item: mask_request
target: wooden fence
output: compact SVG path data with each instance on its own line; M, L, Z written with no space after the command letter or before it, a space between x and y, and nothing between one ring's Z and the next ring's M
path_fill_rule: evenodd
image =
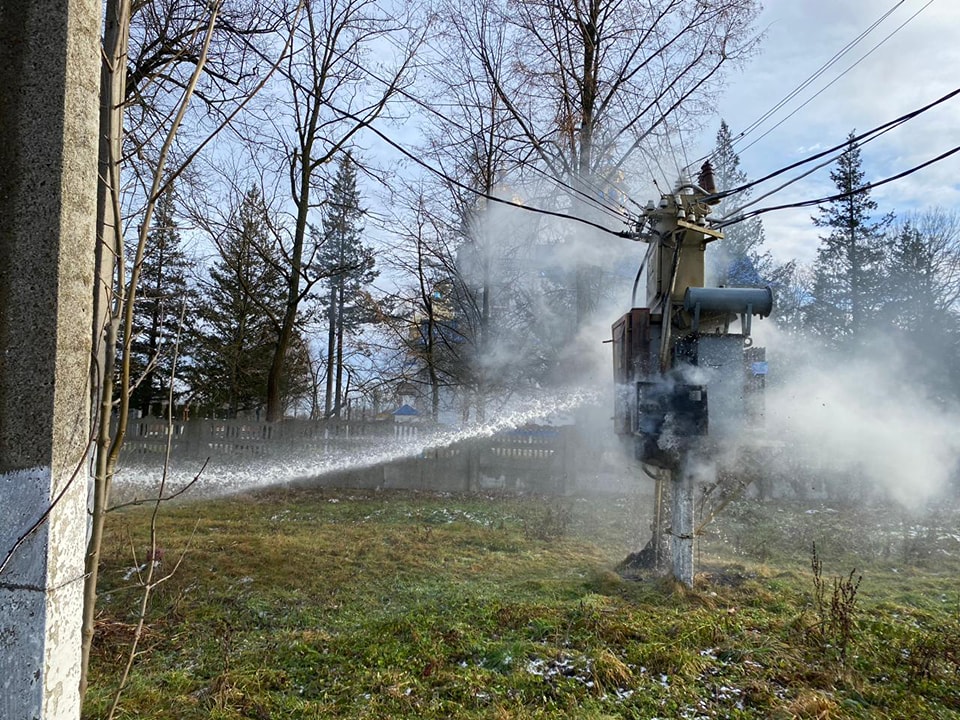
M421 430L418 426L385 421L366 421L362 422L287 420L277 423L246 420L197 420L168 422L161 419L146 418L129 421L121 456L126 460L152 462L165 456L169 441L172 460L191 460L208 458L244 460L288 451L293 448L332 453L372 446L387 439L402 440L416 438Z
M511 430L489 436L452 441L441 430L432 426L380 421L363 422L287 420L277 423L240 420L194 420L169 423L156 419L140 419L129 422L121 458L126 465L155 466L162 463L169 442L171 462L179 464L210 458L213 465L277 459L290 452L322 453L328 461L374 453L394 443L422 448L413 454L357 471L341 473L339 480L348 485L451 491L479 491L497 489L522 492L564 493L574 472L574 452L571 434L564 428Z

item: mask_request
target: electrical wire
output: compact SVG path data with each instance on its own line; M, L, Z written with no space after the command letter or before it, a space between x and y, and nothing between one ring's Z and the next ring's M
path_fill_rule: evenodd
M855 38L849 42L776 104L734 137L730 140L734 144L743 139L779 110L822 75L858 44L907 0L899 0L896 4L884 13Z
M739 152L743 152L764 138L796 114L862 62L928 7L934 0L929 1L924 5L893 31L830 82L792 111L782 119L758 137L745 146L739 148Z
M861 147L887 132L932 109L960 95L960 87L923 106L848 139L841 143L774 171L758 179L730 189L710 195L707 200L720 200L729 196L740 193L757 185L810 162L815 161L844 149L852 143L856 143Z
M670 130L669 125L666 121L666 116L660 104L660 98L658 94L654 99L655 106L663 121L668 152L673 157L678 179L683 176L683 170L680 165L679 160L673 146L670 136ZM652 73L648 64L645 64L646 73L652 87L656 87L654 82ZM664 176L665 183L669 186L669 179L663 169L658 160L657 164Z
M532 169L557 186L566 191L568 195L573 196L579 195L588 203L616 219L620 219L629 214L627 208L619 202L616 207L609 206L593 195L573 186L549 173L536 165L529 165L515 155L508 152L506 153L519 167ZM479 133L467 127L436 109L435 104L430 104L418 98L402 88L397 88L397 93L421 108L436 116L445 122L465 132L472 138L477 137ZM388 82L351 58L342 58L351 63L359 70L382 84L389 84ZM595 191L598 196L603 197L603 189L588 178L581 178L580 182L585 186ZM454 103L449 107L458 107Z
M676 127L677 135L682 155L683 161L686 164L681 168L677 162L678 180L683 178L685 169L690 166L689 159L684 141L681 123L677 122ZM671 84L667 87L676 100L679 101L679 94L674 84ZM667 71L664 58L660 57L661 64L664 64L664 71ZM661 111L658 103L658 110ZM649 66L648 71L649 74Z
M604 226L576 216L525 205L494 196L460 182L411 153L372 125L343 110L334 108L339 114L360 122L405 156L453 185L491 201L520 208L532 212L573 220L619 237L631 237L631 232L611 230ZM850 192L820 199L764 208L744 214L743 210L834 161L834 157L725 216L716 227L724 227L773 210L808 206L843 198L899 179L953 154L960 149L956 148L915 168ZM773 172L756 181L713 195L710 199L720 199L747 189L797 167L832 154L849 146L851 142L867 143L901 124L960 93L959 88L937 101L859 135L852 139ZM792 92L734 138L734 142L741 140L820 76L875 29L906 0L900 0L844 47ZM568 192L581 196L596 207L623 221L626 207L618 203L619 210L610 207L590 194L568 184L535 165L529 165L511 156L522 167L529 167ZM870 50L823 88L748 146L757 142L778 127L865 59L931 4L933 0L929 1ZM477 133L402 89L400 93L407 99L474 138ZM673 155L673 150L668 127L666 140ZM630 202L640 207L632 198L626 197ZM648 255L641 264L641 271L647 261ZM685 149L681 135L680 142L685 155ZM382 81L363 67L373 78ZM682 173L678 160L677 173ZM658 102L657 109L663 114ZM593 184L585 180L588 187Z
M650 242L639 267L632 287L631 300L631 307L636 306L636 295L640 279L641 279L643 271L652 254L653 249L654 249L658 243Z
M742 213L745 209L780 191L832 163L836 161L843 153L833 155L823 162L815 166L809 170L751 201L729 212L718 220L721 222L726 219L737 216Z
M491 201L541 214L573 220L618 237L632 238L634 233L628 231L615 231L597 223L564 213L524 205L485 193L458 181L427 163L404 148L368 122L344 110L332 108L339 114L370 129L383 140L414 162L454 185ZM775 171L757 180L727 191L713 195L709 199L719 199L751 187L805 164L832 154L849 146L851 142L866 143L899 125L960 94L959 88L924 106L883 124L831 148ZM848 197L905 177L960 151L959 146L926 162L883 180L868 184L849 192L811 200L763 208L734 217L725 218L714 226L719 229L774 210L807 207ZM836 159L832 158L762 197L767 197Z
M535 165L528 165L523 161L508 152L507 155L517 162L519 167L524 168L528 167L539 173L559 187L564 187L569 193L580 194L590 202L620 220L625 216L629 217L629 212L622 202L617 203L619 209L613 209L599 201L591 195L571 186ZM400 93L428 111L470 133L473 132L453 121L429 105L400 89ZM674 157L678 178L683 176L684 172L673 149L668 127L665 137L668 145L670 154ZM653 123L643 136L646 137L662 122L666 121L666 115L663 111L657 98L655 102L661 118ZM592 187L600 197L604 197L604 189L586 178L581 178L580 182L588 187ZM639 208L644 207L620 190L622 196L630 203ZM697 88L713 74L719 67L719 63L710 73L696 84L693 89ZM671 87L678 98L670 110L674 110L689 93L680 98L676 90ZM665 183L669 188L670 182L668 176L657 158ZM685 162L687 158L686 149L683 145L682 133L680 133L680 140ZM367 68L362 68L357 64L357 68L377 79ZM649 66L645 66L648 76L652 78ZM635 143L636 147L643 138L639 138ZM387 40L398 47L391 38ZM654 185L660 188L654 178ZM620 162L614 168L619 168Z
M844 199L873 189L908 176L918 171L960 152L960 146L957 146L933 158L902 172L876 182L866 184L858 188L848 191L820 198L758 209L731 219L717 223L714 227L718 229L729 226L759 215L778 210L808 207Z
M358 124L358 126L367 128L396 150L425 169L455 186L496 203L514 207L530 212L571 220L594 228L608 234L623 238L632 238L633 234L630 230L616 231L594 222L570 214L538 208L507 200L476 189L451 177L441 170L436 168L406 149L377 128L373 126L371 122L342 109L329 105L332 110L342 117L349 119Z
M614 231L600 224L569 214L532 207L506 200L478 190L456 180L443 171L435 168L411 153L369 123L341 109L330 106L334 111L357 122L368 128L405 156L434 174L455 186L497 203L509 205L529 211L567 219L571 219L619 237L631 238L633 234L629 231ZM625 206L618 203L619 209L610 207L595 197L549 174L544 170L534 165L527 165L520 160L519 167L530 167L558 186L564 188L571 194L580 195L595 207L630 226L634 222ZM450 118L402 88L397 88L398 93L413 103L474 137L477 133ZM344 57L358 69L382 84L387 82L352 59ZM588 187L592 186L602 195L602 190L587 178L581 181ZM639 209L640 205L624 194ZM516 161L516 156L510 156Z
M900 0L895 5L885 12L876 20L815 71L805 80L770 109L732 138L731 143L736 144L744 139L765 121L830 68L874 30L906 1ZM838 80L850 71L882 45L934 1L929 0L926 4L852 65L845 69L825 87L758 138L745 147L739 149L739 153L750 147L778 127ZM713 158L717 154L715 149L686 167L687 168Z

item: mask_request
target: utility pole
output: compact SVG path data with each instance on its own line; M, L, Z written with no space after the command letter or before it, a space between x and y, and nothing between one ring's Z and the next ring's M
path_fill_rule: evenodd
M9 719L68 720L79 718L82 598L87 522L88 476L86 458L89 434L91 336L97 175L97 132L101 3L97 0L0 0L0 229L0 575L0 717Z
M716 472L712 458L720 444L739 439L753 408L749 395L757 385L748 381L749 373L766 369L753 361L757 356L749 334L753 315L768 316L772 309L772 291L768 288L705 288L704 254L708 243L724 238L721 232L710 227L709 216L715 192L710 164L706 162L695 185L680 179L672 192L662 195L658 205L650 200L638 224L635 239L649 244L646 256L646 307L634 307L613 325L614 365L616 387L615 430L630 441L635 458L655 481L654 535L642 555L644 566L662 569L670 558L673 577L688 586L694 585L694 498L697 481ZM739 332L731 332L730 323L739 319ZM644 269L642 265L636 279L638 284ZM669 537L669 550L663 538Z

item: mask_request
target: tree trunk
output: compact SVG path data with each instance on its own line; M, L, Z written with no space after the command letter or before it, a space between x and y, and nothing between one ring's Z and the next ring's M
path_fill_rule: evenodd
M283 419L282 384L286 361L286 354L293 336L300 300L303 254L308 225L307 221L310 208L310 187L313 163L311 156L319 118L319 108L315 105L311 111L309 125L304 131L304 140L291 159L292 175L299 178L299 189L293 187L293 197L297 206L293 243L290 254L290 273L288 277L287 296L284 312L267 380L267 421L274 422Z
M337 291L336 284L331 281L331 285L328 312L328 333L327 366L324 411L324 418L330 418L333 407L333 384L335 372L336 350L336 321Z
M111 286L115 293L114 312L107 330L105 366L110 366L116 356L118 326L122 320L123 342L118 392L119 400L115 432L111 433L111 413L113 405L113 370L102 372L101 379L100 412L95 451L94 501L90 536L85 564L81 668L81 699L87 688L89 658L94 632L99 560L107 503L119 453L124 440L130 405L130 362L133 325L133 309L148 230L160 191L167 158L205 64L219 9L215 4L211 10L200 53L174 117L170 120L165 139L159 153L140 227L137 249L128 287L123 282L123 246L119 223L119 168L105 192L113 197L114 229L117 240L115 260L116 280ZM113 96L117 88L123 88L124 79L112 77L126 73L127 44L130 22L130 5L128 0L110 0L106 11L107 21L114 20L117 25L105 31L103 59L101 107L104 112L122 107L123 95ZM109 135L101 128L101 152L108 152L106 159L111 165L119 163L120 156L112 154L122 138L122 117L118 117L118 123L108 123Z
M343 280L341 275L338 285L337 321L336 325L337 329L336 346L336 379L334 415L338 418L341 418L343 378L343 343L344 321L343 317L344 307L344 303Z
M126 90L126 69L131 11L130 0L106 0L101 72L100 134L98 167L97 210L93 331L94 350L92 364L94 406L99 408L96 416L92 518L85 566L80 679L80 695L82 703L87 689L90 654L94 635L99 563L104 524L113 471L110 455L114 364L117 346L117 333L111 305L123 256L123 242L119 208L121 146L123 133L123 106Z

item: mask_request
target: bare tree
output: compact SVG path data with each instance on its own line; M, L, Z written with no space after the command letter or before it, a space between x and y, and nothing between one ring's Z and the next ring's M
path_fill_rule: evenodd
M934 299L933 308L939 313L952 312L960 312L960 212L937 207L907 217L904 223L909 223L924 240L926 247L926 254L929 259L929 271L933 281L932 295Z
M448 179L439 181L453 208L444 221L440 220L444 203L421 192L418 212L430 214L432 226L442 222L446 225L441 231L451 244L443 254L448 265L455 266L454 298L463 336L470 338L463 364L470 367L469 378L473 391L472 403L480 420L485 416L486 399L494 384L483 359L492 348L498 294L505 286L495 278L498 253L503 244L492 236L489 197L507 195L510 172L523 164L516 155L519 146L510 135L511 116L498 95L496 88L476 53L462 53L472 43L471 16L464 16L458 3L448 3L441 5L440 60L431 76L430 94L450 99L442 113L427 114L429 146L425 149L445 171ZM490 29L486 51L498 68L505 62L506 27Z
M409 284L406 291L397 296L395 304L404 310L397 325L400 337L414 363L406 375L406 380L426 389L425 395L429 398L430 418L436 422L441 408L441 394L445 388L469 388L473 379L462 347L470 334L459 325L466 320L463 313L458 313L455 303L458 280L452 252L444 240L443 228L427 210L421 195L401 235L402 243L392 258L394 266L403 271Z
M749 28L759 9L756 0L710 0L703 2L628 0L539 0L518 4L487 0L481 3L461 3L461 14L470 21L469 51L479 59L500 100L512 118L509 134L524 145L531 165L534 161L570 190L564 201L568 210L587 219L605 210L596 201L620 190L630 158L667 130L695 126L712 93L718 89L724 67L746 58L757 44ZM576 314L579 324L590 314L596 301L598 276L586 260L576 266ZM506 58L500 56L500 31L507 27ZM597 236L587 238L583 253L598 242Z
M304 14L288 27L294 41L294 48L284 69L288 98L282 109L285 115L278 123L295 215L291 239L285 254L289 267L287 298L267 387L267 419L273 422L282 418L281 391L285 357L292 338L299 306L316 280L305 273L315 247L310 247L310 214L321 203L315 191L321 181L320 172L367 125L384 113L390 100L397 94L412 62L416 41L405 44L395 65L383 83L365 71L376 43L388 43L392 37L404 32L404 21L392 18L372 0L306 0Z
M551 352L556 344L543 341L551 323L539 300L543 295L541 267L529 252L536 223L526 226L523 221L536 217L508 207L501 228L512 235L506 242L497 230L491 230L487 248L463 236L463 218L446 210L446 190L427 183L406 186L394 206L398 213L392 224L395 241L381 257L401 286L388 300L384 323L393 333L392 346L400 348L406 360L394 369L394 380L420 388L433 416L456 401L466 422L473 408L481 420L487 404L505 404L517 389L544 379L542 372L554 363L542 354ZM497 220L485 217L477 229L495 227ZM484 324L492 316L496 321Z
M101 79L101 116L95 287L94 292L94 349L91 367L95 397L92 430L94 438L92 519L86 561L81 672L81 698L85 695L94 630L100 550L110 490L124 436L134 379L131 375L131 343L135 332L133 311L147 238L157 200L207 143L241 111L249 98L263 85L263 79L220 106L221 116L190 151L177 150L176 140L201 82L215 37L224 26L219 23L223 1L176 0L134 3L129 0L106 0ZM137 236L129 279L124 249L125 208L137 222ZM137 126L153 129L134 143L125 131L125 113L137 108ZM140 45L157 47L159 55L130 53L133 27ZM121 169L136 168L130 185L121 182ZM226 63L235 70L244 66L234 61Z
M956 212L935 208L911 215L897 223L887 236L888 256L883 293L882 316L890 325L899 347L910 359L911 371L918 381L926 384L932 397L956 399L960 394L960 364L957 360L960 343L960 218Z

